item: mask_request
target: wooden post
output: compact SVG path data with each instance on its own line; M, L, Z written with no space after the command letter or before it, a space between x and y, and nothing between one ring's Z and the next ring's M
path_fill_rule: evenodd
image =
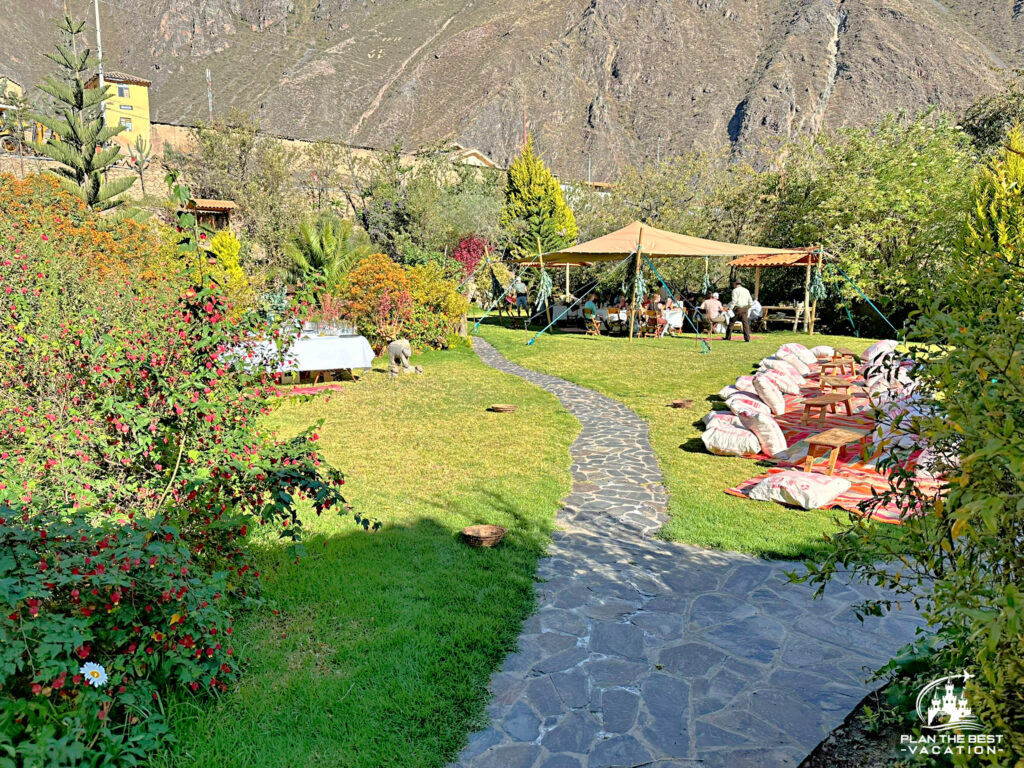
M805 274L804 296L803 313L804 311L803 324L805 333L809 333L809 317L810 313L809 298L809 293L811 270L811 263L808 261Z
M759 292L761 277L761 267L757 266L755 269L755 284L754 299L759 302Z
M566 263L565 268L565 292L566 300L567 304L570 303L570 278L569 265L570 264Z

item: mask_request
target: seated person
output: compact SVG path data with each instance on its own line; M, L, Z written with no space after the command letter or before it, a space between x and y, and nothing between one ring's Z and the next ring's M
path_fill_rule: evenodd
M748 311L749 320L751 325L753 325L761 320L763 316L763 310L762 306L758 300L754 299Z
M723 305L718 298L719 294L709 292L699 308L706 318L709 325L712 331L717 330L717 326L724 323L726 320L723 310Z
M596 306L597 297L597 293L591 293L583 307L584 320L589 324L593 319L597 318L597 304Z

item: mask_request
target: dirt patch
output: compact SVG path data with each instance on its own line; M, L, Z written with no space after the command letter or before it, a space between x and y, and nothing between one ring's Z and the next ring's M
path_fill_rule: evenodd
M801 764L799 768L892 768L902 764L901 759L907 757L899 752L899 731L896 725L886 723L874 724L870 713L878 713L884 688L867 695L840 726L835 729Z

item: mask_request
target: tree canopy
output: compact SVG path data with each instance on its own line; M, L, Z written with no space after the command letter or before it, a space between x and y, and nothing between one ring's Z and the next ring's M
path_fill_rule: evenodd
M537 255L539 243L543 251L555 250L575 243L578 236L578 228L573 212L566 202L558 181L544 162L535 152L532 136L528 136L521 152L512 162L508 170L505 192L505 204L501 214L501 224L512 252L518 255Z

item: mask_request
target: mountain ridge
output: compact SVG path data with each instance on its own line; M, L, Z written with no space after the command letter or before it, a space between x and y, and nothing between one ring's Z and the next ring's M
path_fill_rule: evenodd
M630 163L697 147L745 149L769 137L865 123L887 112L937 106L954 110L1000 86L999 69L1024 65L1024 2L1013 0L524 0L517 5L487 0L101 0L107 65L152 79L151 107L156 121L189 124L206 117L205 68L212 70L216 114L237 106L256 115L270 132L302 138L335 138L366 146L421 145L449 138L478 148L505 164L520 146L524 113L549 163L562 174L608 179ZM61 0L44 0L0 14L0 51L10 63L5 73L24 83L35 83L51 68L41 53L51 47ZM72 11L91 21L90 3L71 0Z

